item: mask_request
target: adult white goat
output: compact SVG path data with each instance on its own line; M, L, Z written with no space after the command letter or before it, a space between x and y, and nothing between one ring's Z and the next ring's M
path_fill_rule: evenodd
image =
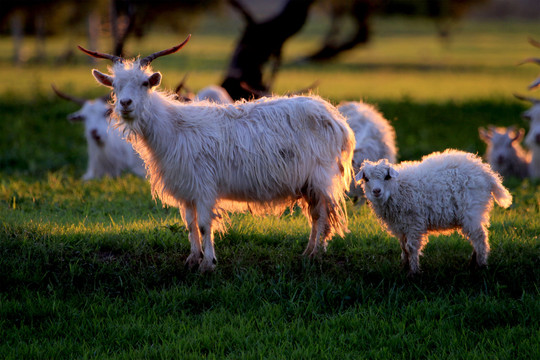
M540 179L540 100L532 97L527 97L515 94L518 99L528 101L533 104L529 109L522 113L522 117L529 122L529 130L525 138L524 142L531 152L531 158L529 168L529 174L532 179Z
M441 154L437 152L424 157L421 161L404 162L398 165L392 165L386 160L375 162L365 161L356 177L361 184L370 203L371 208L388 231L399 239L402 251L401 255L402 263L409 266L409 272L412 276L420 271L419 256L428 239L428 233L442 233L448 231L459 230L471 243L474 249L472 255L471 264L481 267L486 265L490 248L488 241L489 214L493 206L493 197L501 207L509 207L512 201L512 196L502 184L500 176L496 173L476 155L454 150L447 150Z
M530 153L523 149L520 143L523 139L525 132L523 128L517 130L513 125L507 128L503 127L497 127L490 125L487 129L482 127L478 129L480 138L487 144L485 159L490 165L492 169L500 174L503 178L514 177L523 179L529 176L529 167L531 159Z
M52 87L55 93L60 97L66 100L72 101L83 107L80 110L68 115L68 120L72 122L83 122L85 130L85 135L87 142L88 162L86 171L82 178L84 180L88 180L108 176L115 177L119 176L125 171L131 172L143 178L146 174L143 161L135 152L130 144L123 139L121 130L109 125L109 119L112 109L108 102L111 96L106 96L92 100L84 99L72 96L59 91L54 85Z
M318 97L269 98L258 101L224 105L203 101L185 103L174 100L174 96L153 89L160 84L161 74L150 69L150 62L155 58L176 52L188 42L189 36L182 44L140 59L128 60L115 56L81 49L90 56L113 60L112 76L93 70L93 75L101 84L113 88L116 97L115 108L118 123L124 125L130 133L129 139L146 163L153 193L165 204L179 208L189 233L191 252L185 263L190 267L198 265L201 272L214 270L216 262L213 237L214 229L223 223L223 210L281 211L289 204L299 202L311 222L312 228L305 254L315 256L320 246L324 247L334 233L342 235L347 229L344 194L352 178L351 160L354 147L354 137L345 120L332 105Z
M347 122L355 134L356 145L354 151L352 164L354 172L358 172L364 160L376 161L380 159L386 159L391 163L396 163L396 135L393 127L374 106L363 102L345 102L339 104L337 108L340 112L347 120ZM364 194L361 187L352 184L348 195L355 200L365 201Z

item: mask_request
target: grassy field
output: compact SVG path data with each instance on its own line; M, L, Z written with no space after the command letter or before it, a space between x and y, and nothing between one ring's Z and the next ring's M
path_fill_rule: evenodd
M81 97L104 94L90 75L91 66L81 54L72 65L58 66L52 57L65 49L66 39L53 39L47 44L51 55L43 64L29 63L20 67L10 66L10 39L0 37L0 222L0 359L45 358L85 359L194 358L393 359L535 359L540 358L540 182L506 180L515 202L508 210L496 207L492 213L490 266L479 272L470 272L467 263L472 247L457 234L432 238L421 261L423 275L411 281L399 267L399 242L385 233L367 207L348 206L351 233L333 240L323 258L311 262L301 256L310 231L306 220L297 210L280 217L257 218L244 214L232 214L228 232L215 238L219 264L215 273L202 275L182 266L189 252L188 236L176 209L164 208L151 198L148 182L133 176L80 182L87 161L82 126L69 124L64 117L77 106L55 98L50 91L50 82ZM330 64L304 65L287 63L277 79L276 92L283 92L321 80L318 93L334 103L359 98L375 103L396 128L400 160L418 159L424 154L451 147L482 154L486 148L478 138L477 126L517 124L526 127L518 115L527 107L512 97L512 92L523 92L539 71L534 65L515 66L515 62L538 53L525 39L530 35L539 37L537 24L462 22L449 43L438 42L431 24L394 19L375 21L373 41ZM195 30L188 46L180 54L159 59L153 66L164 74L164 88L172 88L189 70L192 89L220 81L240 26L206 20ZM325 25L311 21L304 32L287 44L285 55L289 62L314 48ZM146 54L178 42L186 36L166 34L128 43L130 52ZM105 71L107 64L100 62L94 66Z

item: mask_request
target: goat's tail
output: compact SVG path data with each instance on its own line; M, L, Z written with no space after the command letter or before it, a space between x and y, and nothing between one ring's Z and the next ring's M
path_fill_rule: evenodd
M508 208L512 203L512 196L510 192L503 186L501 181L500 178L495 178L492 184L492 187L491 192L494 198L498 205L504 208Z

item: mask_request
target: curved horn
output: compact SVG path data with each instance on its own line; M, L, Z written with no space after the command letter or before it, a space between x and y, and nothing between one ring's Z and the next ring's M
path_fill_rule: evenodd
M538 99L531 97L524 96L516 93L514 93L514 95L517 99L530 102L534 104L540 103L540 99Z
M69 101L72 101L82 106L88 100L81 98L79 98L69 95L66 94L57 89L52 83L51 86L53 90L59 97Z
M77 47L83 52L92 57L111 60L113 63L118 62L122 62L123 58L119 56L104 53L88 50L78 45Z
M535 89L540 86L540 77L536 79L528 86L528 89L531 90Z
M175 93L179 95L180 95L181 90L184 88L186 88L186 89L189 93L190 91L185 85L186 81L188 77L189 73L186 73L180 83L179 83L175 89Z
M180 50L189 40L191 36L191 34L189 34L185 40L180 44L171 48L157 52L143 58L139 61L140 66L143 67L147 66L149 64L154 60L159 57L171 54L176 52Z
M533 63L540 64L540 58L532 57L525 59L517 64L518 65L522 65L528 63Z
M531 37L528 37L528 40L530 44L536 47L539 47L540 49L540 42L536 40Z

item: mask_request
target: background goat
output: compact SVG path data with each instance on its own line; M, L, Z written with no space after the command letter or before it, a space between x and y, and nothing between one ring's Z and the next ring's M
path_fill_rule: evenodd
M535 98L522 96L516 94L515 96L519 99L532 103L532 105L529 109L522 113L522 117L529 122L529 130L525 138L524 144L531 150L531 159L529 169L530 178L536 179L540 179L540 100Z
M355 134L355 139L356 143L354 151L352 165L355 173L358 172L364 160L376 161L380 159L386 159L391 163L396 163L396 135L393 127L374 106L361 102L345 102L338 105L338 109L343 116L347 119L347 122ZM355 203L358 199L362 202L365 200L363 191L361 187L351 183L351 187L349 194Z
M110 95L92 100L83 99L68 95L60 91L54 86L51 86L58 96L62 98L76 103L82 106L80 110L68 115L68 120L72 122L83 122L85 130L85 135L87 142L88 161L87 170L81 179L88 180L108 176L115 177L120 176L124 171L128 171L142 177L146 174L143 162L133 149L133 147L122 138L122 130L109 125L109 118L112 111L111 106L106 102L110 99Z
M131 134L129 139L146 163L153 192L165 204L178 207L189 232L191 252L185 263L190 267L199 264L200 271L214 270L216 262L213 237L214 229L223 223L223 210L282 211L288 204L299 202L311 222L312 228L305 254L316 255L320 245L324 247L335 232L341 235L347 230L344 193L348 189L352 176L351 163L355 137L344 119L332 105L318 97L277 97L225 105L208 102L178 102L171 96L153 89L161 83L161 73L151 71L150 62L155 58L176 52L188 42L189 36L182 44L140 59L128 60L116 56L80 49L92 56L113 60L112 76L93 70L93 75L101 84L113 88L116 95L115 109L118 123L124 125Z
M494 171L498 172L503 178L514 177L523 179L529 176L529 168L531 156L520 144L523 139L525 133L525 129L517 129L512 126L507 128L501 127L497 127L490 125L487 129L482 127L478 129L480 138L487 144L485 158Z

